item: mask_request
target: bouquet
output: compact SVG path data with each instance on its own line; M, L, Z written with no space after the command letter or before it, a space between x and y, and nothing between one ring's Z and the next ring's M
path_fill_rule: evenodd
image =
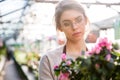
M75 60L69 59L67 59L65 54L62 54L62 61L59 65L55 65L54 69L55 75L59 77L59 80L67 80L65 79L70 80L120 80L120 52L116 51L112 45L112 43L106 38L101 38L95 46L96 47L94 47L90 50L86 52L82 51L81 54L83 55L79 57Z

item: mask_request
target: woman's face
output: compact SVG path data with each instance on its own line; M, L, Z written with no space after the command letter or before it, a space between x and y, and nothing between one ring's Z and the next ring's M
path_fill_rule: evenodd
M64 32L68 40L76 41L79 40L79 41L84 38L85 28L85 26L87 22L85 21L87 21L85 17L84 18L83 14L76 10L66 10L66 12L65 10L61 16L60 21L61 27L60 25L60 30Z

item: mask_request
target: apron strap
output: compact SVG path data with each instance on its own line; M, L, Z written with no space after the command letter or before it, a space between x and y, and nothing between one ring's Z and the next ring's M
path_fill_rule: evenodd
M63 53L66 54L66 44L63 49Z
M63 53L66 54L66 44L63 49ZM88 51L88 48L86 46L86 51Z

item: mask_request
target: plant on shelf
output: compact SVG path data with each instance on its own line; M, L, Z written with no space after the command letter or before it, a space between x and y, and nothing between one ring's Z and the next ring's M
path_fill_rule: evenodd
M0 61L2 57L6 55L6 46L4 42L0 41Z
M15 49L15 55L14 53L16 61L20 64L21 67L26 67L28 70L28 72L32 73L35 78L35 80L38 80L38 68L40 57L40 55L38 51L38 48L35 48L34 45L31 45L29 49L27 46L27 48L23 46L20 47Z

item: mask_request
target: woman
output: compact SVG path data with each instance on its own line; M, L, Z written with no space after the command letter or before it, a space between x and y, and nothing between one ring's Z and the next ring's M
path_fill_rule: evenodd
M56 28L61 31L65 33L66 37L67 40L65 45L47 53L42 57L40 61L39 74L39 80L58 80L58 79L54 74L54 65L59 64L61 61L61 54L65 53L68 56L66 57L71 57L73 59L78 58L76 57L80 56L80 52L83 50L86 51L86 44L84 39L84 35L86 31L86 26L88 22L88 19L83 8L79 3L74 0L64 0L60 2L56 7L55 12L55 16Z

